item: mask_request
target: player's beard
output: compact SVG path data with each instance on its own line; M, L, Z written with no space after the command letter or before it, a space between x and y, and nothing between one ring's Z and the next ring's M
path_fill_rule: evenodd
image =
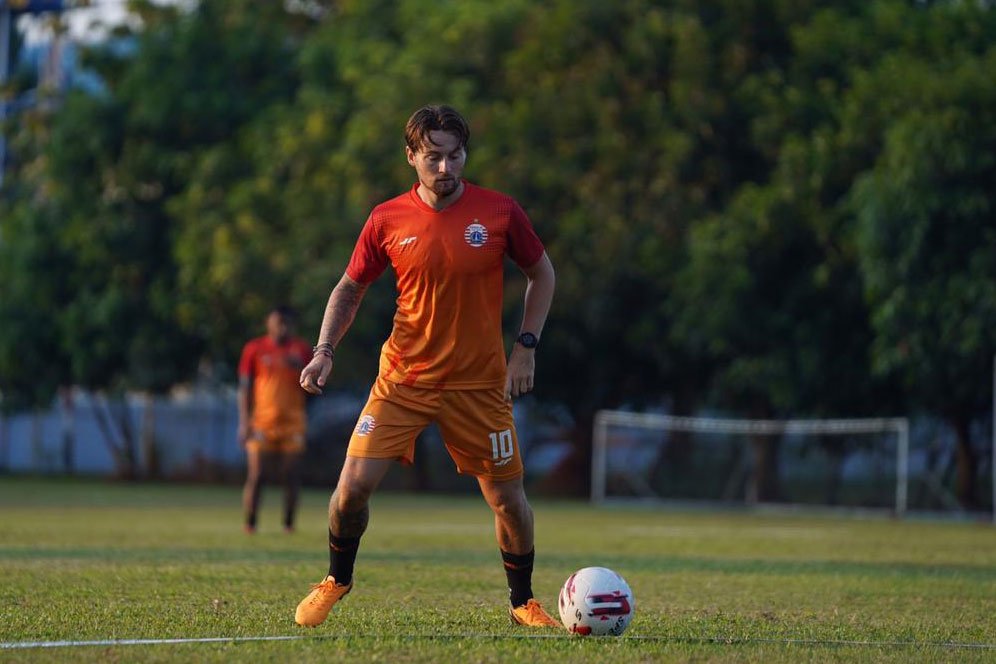
M454 193L457 189L459 185L459 180L451 177L436 179L433 183L432 190L436 195L445 197Z

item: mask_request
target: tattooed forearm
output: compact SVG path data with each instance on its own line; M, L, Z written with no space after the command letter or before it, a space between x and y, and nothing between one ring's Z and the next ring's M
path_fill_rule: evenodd
M329 297L324 315L318 342L328 342L335 346L337 346L354 320L357 311L367 289L369 285L356 282L347 275L343 275L340 281L333 290Z

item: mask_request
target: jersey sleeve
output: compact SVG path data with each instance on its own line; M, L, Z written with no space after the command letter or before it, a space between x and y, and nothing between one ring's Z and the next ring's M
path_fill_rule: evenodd
M256 344L251 341L244 346L238 366L238 375L240 380L247 379L251 379L254 377Z
M389 258L379 239L373 214L367 220L361 232L346 270L346 274L355 281L366 284L375 280L387 267Z
M513 203L510 213L507 241L507 253L519 266L525 268L533 266L541 257L545 250L544 246L535 231L528 217L524 211L517 203Z

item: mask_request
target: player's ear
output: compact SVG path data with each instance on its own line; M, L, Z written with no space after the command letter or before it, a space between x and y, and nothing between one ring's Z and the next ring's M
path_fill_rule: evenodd
M407 160L410 166L415 166L415 153L410 147L406 145L405 148L405 152Z

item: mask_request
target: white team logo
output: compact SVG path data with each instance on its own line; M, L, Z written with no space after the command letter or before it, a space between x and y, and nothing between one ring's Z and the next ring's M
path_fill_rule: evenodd
M372 432L376 425L374 417L370 415L363 415L358 422L355 429L356 436L367 436Z
M486 228L475 219L466 229L464 235L465 241L471 246L477 248L483 246L486 242L488 238L488 232Z
M406 246L413 243L417 240L417 236L411 236L403 239L399 242L399 246Z

